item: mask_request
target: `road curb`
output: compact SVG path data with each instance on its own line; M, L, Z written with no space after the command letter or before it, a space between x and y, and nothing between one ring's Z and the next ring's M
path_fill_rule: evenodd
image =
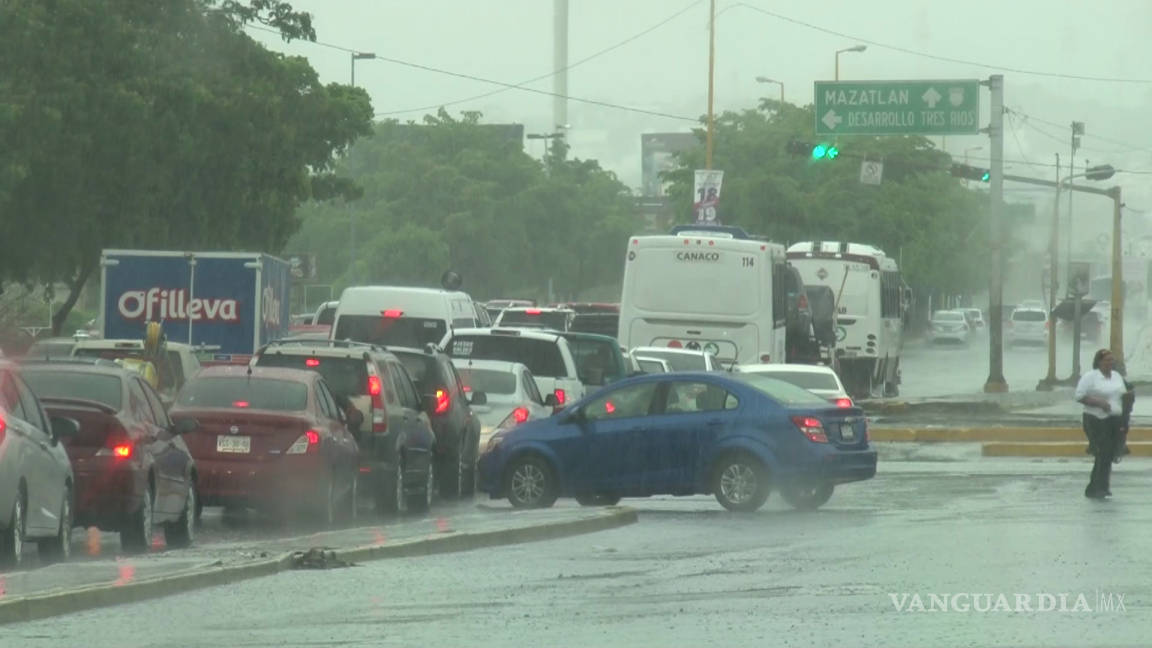
M156 578L121 584L110 583L32 595L0 601L0 625L40 619L97 608L152 599L209 587L228 584L274 574L293 569L292 552L276 558L237 565L189 569ZM338 558L352 562L439 554L562 538L625 526L638 521L637 511L626 507L610 507L598 516L492 531L450 533L377 546L373 545L334 551Z
M1083 445L1085 441L1084 433L1080 426L1056 427L1034 427L1011 426L1007 427L870 427L869 432L869 440L877 442L939 443L945 442L960 443L989 443L993 442L1006 443L1079 443ZM1132 442L1152 442L1152 428L1131 428L1128 439Z
M1087 453L1087 442L1078 442L1018 443L1014 442L986 443L982 445L982 456L989 457L1076 457L1091 459L1091 455ZM1131 457L1152 457L1152 443L1144 442L1133 442L1128 444Z

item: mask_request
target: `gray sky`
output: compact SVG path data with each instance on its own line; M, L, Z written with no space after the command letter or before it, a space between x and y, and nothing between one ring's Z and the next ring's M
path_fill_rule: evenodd
M1087 133L1077 161L1112 162L1116 167L1152 171L1152 83L1091 82L1025 74L1007 68L1090 76L1152 79L1152 0L964 0L877 0L873 2L789 0L718 0L716 110L751 108L760 96L777 96L777 86L756 84L757 74L783 80L788 102L810 104L813 81L833 78L834 50L855 45L858 38L935 55L996 65L997 70L924 58L870 44L866 52L841 55L841 79L984 78L998 71L1005 75L1006 105L1033 118L1011 117L1004 147L1011 173L1052 177L1053 168L1021 165L1020 160L1051 165L1057 151L1067 163L1070 121L1085 121ZM552 0L295 0L294 7L313 13L319 40L414 63L515 84L552 71L553 5ZM570 0L570 63L625 40L688 7L684 13L643 37L569 71L569 95L696 118L706 110L708 0ZM641 132L686 131L693 123L573 102L569 104L570 141L576 156L598 159L631 187L639 186L639 136ZM377 114L436 105L496 90L497 86L377 60L357 63L356 82L370 92ZM529 133L552 130L552 97L508 89L495 95L449 107L449 111L481 110L487 121L524 123ZM307 56L325 81L349 82L349 54L313 44L282 45L273 35L251 32L273 48ZM1152 208L1152 174L1118 176L1133 207ZM987 153L986 136L948 137L947 149L961 157L965 148L986 147L970 153L974 162ZM848 35L831 35L755 11L756 7ZM389 115L406 121L434 109ZM530 85L552 91L551 78ZM528 142L529 153L540 155L540 142ZM1086 197L1077 204L1093 210L1093 201ZM981 120L987 122L986 92Z

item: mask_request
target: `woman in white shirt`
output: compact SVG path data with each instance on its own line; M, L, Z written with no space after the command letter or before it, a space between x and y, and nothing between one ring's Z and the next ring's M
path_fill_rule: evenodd
M1084 496L1095 499L1102 499L1110 495L1110 472L1122 424L1122 398L1127 391L1123 377L1114 368L1114 358L1108 349L1102 349L1096 352L1093 361L1093 370L1083 375L1077 385L1074 398L1084 406L1083 424L1090 443L1090 449L1094 450L1095 460L1089 483Z

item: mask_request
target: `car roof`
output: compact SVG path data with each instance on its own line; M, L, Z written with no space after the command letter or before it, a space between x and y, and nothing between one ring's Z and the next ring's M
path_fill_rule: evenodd
M586 332L570 331L558 332L559 335L568 339L572 338L591 341L609 342L619 347L619 343L615 338L606 335Z
M464 328L452 330L452 337L466 335L500 337L516 337L548 341L556 341L564 337L558 332L547 332L543 329L504 327L494 327L490 328Z
M61 369L66 368L69 372L76 371L90 373L116 373L127 370L121 365L113 361L100 358L94 358L70 356L58 356L50 359L28 358L21 361L22 366L27 370Z
M541 313L551 313L556 312L575 313L572 309L565 307L558 307L550 306L544 307L532 306L518 306L508 307L503 309L504 312L515 312L538 311Z
M76 349L125 350L143 350L144 346L143 340L131 339L84 339L76 341ZM194 347L183 343L175 342L165 342L166 348L170 350L184 350L191 351Z
M219 365L202 368L193 379L206 378L237 377L250 377L256 379L275 379L307 383L315 379L319 375L312 371L304 369L239 365Z
M298 340L287 339L271 342L259 351L258 355L272 354L289 355L309 355L323 357L348 358L363 358L364 353L375 354L382 354L388 351L385 347L364 343L350 341L316 340Z
M459 369L482 369L512 373L528 369L522 363L498 360L471 360L467 358L453 358L451 362Z
M635 347L628 352L631 353L639 354L644 353L666 353L664 352L697 356L710 355L715 357L715 354L710 354L701 349L697 350L669 347L662 347L644 346L642 347Z
M811 373L830 374L835 375L835 371L830 367L823 365L795 364L785 364L758 364L738 365L737 370L745 372L757 372L761 373L778 371L783 372Z

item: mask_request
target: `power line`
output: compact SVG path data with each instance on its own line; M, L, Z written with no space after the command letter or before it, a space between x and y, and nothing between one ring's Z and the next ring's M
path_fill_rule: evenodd
M600 50L571 64L566 67L549 72L515 84L517 87L529 84L552 77L562 72L567 71L626 45L662 27L700 4L704 0L697 0L648 28L629 37L615 44ZM477 100L508 91L513 88L502 88L488 92L460 99L419 107L375 113L375 117L415 112L420 112Z
M1104 77L1032 70L985 63L942 56L893 45L837 31L810 23L742 2L735 4L786 22L831 35L907 54L940 61L1014 73L1036 76L1098 82L1104 82L1134 84L1152 84L1152 79Z
M1152 149L1140 146L1131 146L1129 142L1125 142L1099 135L1091 134L1085 134L1084 137L1093 138L1121 146L1127 148L1110 151L1105 151L1098 149L1088 149L1105 154L1118 154L1136 151L1140 151L1152 153ZM1023 117L1027 120L1033 120L1063 130L1069 127L1065 124L1061 124L1037 117L1016 109L1006 108L1006 111L1014 113Z

